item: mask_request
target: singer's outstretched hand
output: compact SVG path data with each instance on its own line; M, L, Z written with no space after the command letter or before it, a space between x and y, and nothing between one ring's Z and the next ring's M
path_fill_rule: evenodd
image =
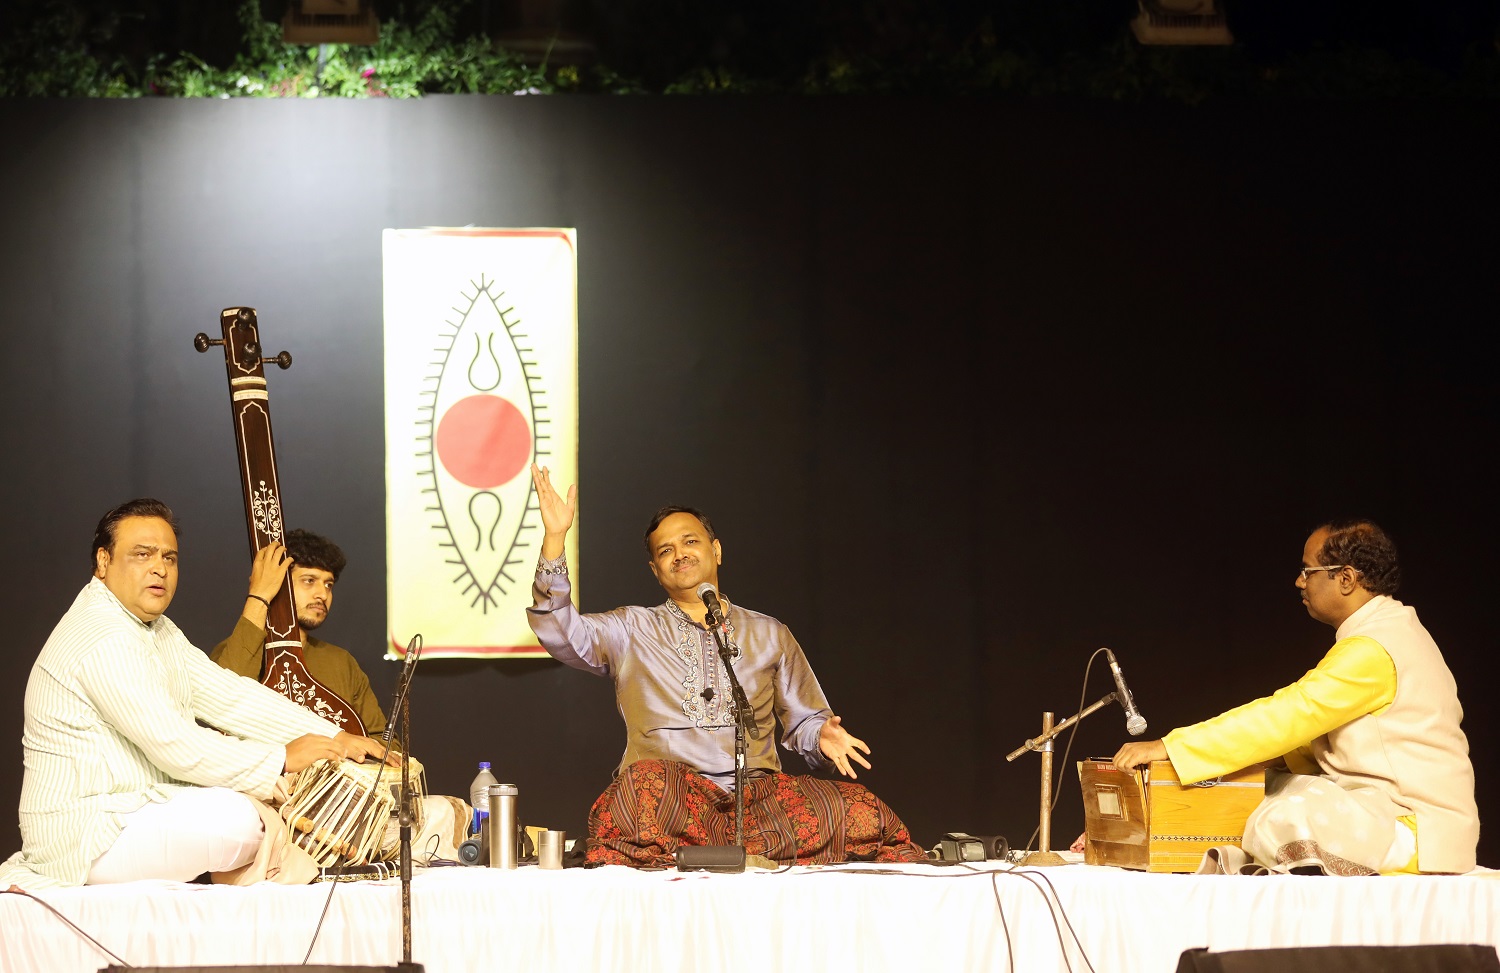
M1153 761L1168 760L1170 755L1161 739L1151 741L1133 742L1124 744L1113 758L1112 762L1117 770L1127 772L1132 771Z
M825 722L820 731L819 740L819 747L824 756L831 760L840 773L852 779L857 779L857 774L852 767L854 762L867 769L871 769L871 765L859 751L869 755L870 749L865 742L849 734L841 725L841 718L835 715Z
M542 556L550 560L563 554L563 541L575 518L577 503L577 484L568 487L566 502L562 499L550 481L550 469L533 463L531 469L544 529L544 538Z

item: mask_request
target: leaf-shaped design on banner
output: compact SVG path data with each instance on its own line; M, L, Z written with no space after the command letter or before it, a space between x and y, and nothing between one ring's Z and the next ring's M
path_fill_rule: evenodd
M448 320L422 398L417 440L432 503L426 509L435 515L432 527L442 533L447 563L455 568L452 580L472 607L486 613L517 579L530 580L524 569L535 544L526 537L538 529L538 513L528 467L549 455L545 402L520 316L493 282L482 277L453 309L457 320Z

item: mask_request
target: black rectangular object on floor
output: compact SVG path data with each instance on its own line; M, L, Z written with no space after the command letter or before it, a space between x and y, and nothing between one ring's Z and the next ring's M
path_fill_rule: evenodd
M730 873L744 872L746 865L746 854L743 846L681 846L676 853L676 866L679 871L704 871Z
M1469 944L1431 944L1408 946L1328 946L1211 952L1206 949L1187 950L1181 954L1176 973L1500 973L1500 957L1493 946Z

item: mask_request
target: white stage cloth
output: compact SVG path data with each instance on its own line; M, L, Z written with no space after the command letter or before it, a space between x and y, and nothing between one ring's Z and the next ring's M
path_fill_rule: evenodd
M727 875L639 872L621 867L567 870L458 868L421 870L413 883L413 959L431 973L494 969L541 971L801 971L816 969L987 971L1080 971L1117 972L1173 973L1182 950L1205 946L1217 951L1291 946L1480 943L1500 947L1500 872L1482 871L1466 876L1325 877L1156 875L1079 864L1045 869L1014 869L992 863L977 872L963 867L849 865ZM330 886L232 888L144 881L127 885L56 890L36 894L133 966L174 966L301 963ZM311 960L313 964L393 965L401 959L399 882L338 884ZM18 894L0 894L0 971L85 973L114 962L37 903Z

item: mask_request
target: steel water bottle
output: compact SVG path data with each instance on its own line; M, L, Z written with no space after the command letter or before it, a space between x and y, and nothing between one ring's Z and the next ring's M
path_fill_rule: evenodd
M489 865L493 868L513 869L517 868L518 824L517 810L518 788L514 784L496 784L488 787L489 825L491 830L489 844Z

